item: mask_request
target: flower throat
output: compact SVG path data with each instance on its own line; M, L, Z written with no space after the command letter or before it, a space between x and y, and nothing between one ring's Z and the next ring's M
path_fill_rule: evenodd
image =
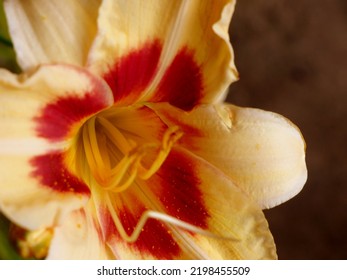
M157 141L148 141L135 135L137 131L125 131L117 126L118 121L116 117L121 117L122 111L120 113L118 108L113 107L88 119L80 129L77 137L76 148L76 170L78 175L85 181L93 180L99 187L107 191L114 192L121 192L129 188L136 178L145 180L151 177L161 166L167 157L173 145L183 134L177 126L167 128L162 137L161 142ZM136 128L136 123L131 127Z

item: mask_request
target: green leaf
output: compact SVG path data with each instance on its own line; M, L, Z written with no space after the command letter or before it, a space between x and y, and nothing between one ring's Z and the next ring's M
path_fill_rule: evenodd
M7 47L12 48L13 48L13 45L11 41L5 38L0 35L0 44L2 44Z
M14 247L11 243L9 239L9 229L10 223L0 212L0 259L15 260L22 259L21 257L16 251Z
M4 11L3 4L3 0L0 0L0 44L10 48L13 48L13 46L9 35L7 23Z
M16 62L16 58L15 53L8 30L7 22L4 11L3 6L3 0L0 0L0 67L6 68L11 71L14 72L20 72L20 68L18 66Z

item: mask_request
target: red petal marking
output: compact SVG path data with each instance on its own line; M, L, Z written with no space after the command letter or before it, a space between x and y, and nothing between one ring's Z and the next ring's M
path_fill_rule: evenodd
M181 251L178 245L169 232L167 227L160 222L153 219L149 219L143 229L137 241L129 246L140 251L150 254L158 259L171 259L176 256L178 256ZM120 213L120 218L125 229L127 234L131 234L133 231L144 210L140 212L134 216L130 211L124 210Z
M201 182L194 169L194 162L187 156L173 149L157 174L160 179L160 184L161 188L155 189L153 188L161 202L165 207L168 214L181 220L202 228L207 228L207 219L209 216L204 204L202 194L199 188Z
M186 48L183 48L176 56L164 75L163 79L160 83L157 91L151 101L160 102L168 102L172 105L185 110L191 110L194 106L198 104L203 95L203 82L201 70L194 59L194 53Z
M36 125L36 129L38 136L43 137L52 141L56 141L63 140L69 133L74 124L91 115L103 109L108 106L105 96L103 96L101 92L88 92L82 97L75 95L77 94L72 93L65 97L59 98L55 101L46 105L40 113L40 115L34 118Z
M113 92L115 103L122 101L129 104L135 103L140 97L153 78L158 66L160 55L162 50L162 46L157 40L146 44L140 49L134 50L111 66L108 72L104 74L104 79L109 85Z
M90 192L88 186L70 172L66 167L64 163L64 157L62 153L58 152L52 152L52 153L35 157L30 160L30 164L34 167L33 173L32 171L31 176L39 180L42 185L50 188L55 191L62 192L72 192L82 194L89 194Z
M181 252L180 248L170 233L167 227L162 223L153 219L149 219L145 225L138 239L133 243L127 243L126 246L143 254L148 254L158 259L172 259L178 256ZM117 213L125 230L128 235L131 235L145 209L142 207L137 209L135 214L127 208L125 208ZM104 230L106 240L115 236L116 236L118 240L122 240L115 227L111 215L107 209L103 209L101 213L102 222L102 227Z
M84 118L89 116L101 110L107 106L96 94L87 93L83 98L71 94L70 96L61 98L53 103L46 105L39 116L35 118L37 125L36 129L39 136L55 141L61 140L69 134L69 132L73 125Z

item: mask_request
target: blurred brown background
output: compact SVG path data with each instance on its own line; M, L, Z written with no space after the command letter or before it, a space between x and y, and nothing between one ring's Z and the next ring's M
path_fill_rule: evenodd
M239 0L236 9L231 28L231 39L235 52L237 65L241 80L231 86L228 101L241 106L257 107L282 114L299 126L307 143L307 162L309 173L309 179L302 192L292 200L273 209L265 211L278 248L279 259L347 259L347 93L347 0Z

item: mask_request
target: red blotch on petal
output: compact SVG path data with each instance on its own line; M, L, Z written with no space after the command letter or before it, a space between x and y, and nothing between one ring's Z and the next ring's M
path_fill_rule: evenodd
M194 59L194 53L186 48L183 48L176 56L164 75L162 81L161 81L157 90L151 101L160 102L168 102L172 105L184 110L191 110L194 106L198 104L203 95L203 82L201 70L200 68Z
M169 232L167 227L160 222L153 219L149 219L145 225L138 239L135 243L128 245L142 252L148 253L158 259L171 259L176 256L178 256L181 251L178 245ZM120 216L122 223L125 228L126 232L130 235L133 231L141 216L142 212L138 213L136 216L132 215L130 211L123 210L120 214Z
M150 218L146 223L138 238L135 242L126 244L126 246L144 255L148 254L157 259L171 259L178 256L181 252L180 248L165 225L159 221ZM132 234L142 214L145 210L144 206L134 205L134 207L141 207L134 211L130 211L128 208L124 208L117 213L126 232L129 236ZM101 221L105 240L116 238L120 241L116 241L120 243L122 239L119 234L115 226L108 208L101 209ZM117 248L115 248L116 252Z
M42 110L38 116L34 118L36 125L36 129L38 136L43 137L52 141L56 141L63 140L69 133L74 124L91 115L105 108L108 104L107 100L101 93L93 92L88 92L82 97L72 93L64 97L59 98L55 101L46 105Z
M175 150L172 150L163 165L157 173L160 179L159 185L162 186L155 191L162 204L163 204L168 214L181 220L202 228L207 228L207 219L209 216L204 204L202 194L199 188L201 182L194 169L194 162L187 156Z
M141 48L133 51L124 57L123 57L112 66L110 68L108 72L103 75L105 80L109 85L113 92L115 103L123 102L121 103L133 104L140 98L146 88L154 77L157 68L162 48L162 46L157 40L146 44Z
M89 194L90 192L88 186L70 172L66 167L64 163L64 157L62 153L57 152L53 152L48 154L35 157L31 159L30 163L34 169L31 174L31 176L37 179L42 185L50 188L55 191L62 192L70 192L82 194Z

